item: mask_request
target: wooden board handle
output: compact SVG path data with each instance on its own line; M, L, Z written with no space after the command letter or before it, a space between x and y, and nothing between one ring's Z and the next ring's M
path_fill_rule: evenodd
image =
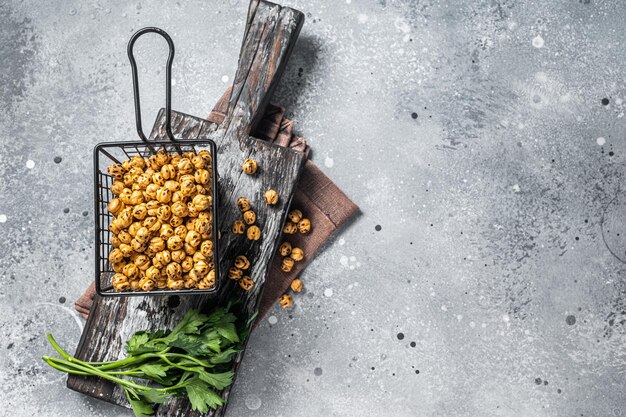
M245 32L236 73L226 116L221 126L226 132L226 136L239 137L246 135L254 128L262 116L273 92L280 79L295 45L301 28L304 22L304 13L263 0L252 0L249 7Z

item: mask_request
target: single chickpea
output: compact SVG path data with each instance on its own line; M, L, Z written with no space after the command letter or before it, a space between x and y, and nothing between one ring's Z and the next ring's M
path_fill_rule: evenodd
M181 263L185 259L187 255L186 254L183 250L173 250L171 253L171 258L173 262L176 262Z
M279 197L277 191L273 189L271 189L265 192L265 200L268 205L274 205L278 203Z
M293 267L295 262L293 259L287 257L283 259L281 265L281 270L284 272L289 272L291 271Z
M201 243L201 237L199 233L194 230L189 230L185 238L185 242L188 243L193 246L196 247Z
M163 222L168 221L172 214L171 206L163 205L157 209L156 217Z
M138 278L139 274L139 268L134 264L128 264L123 268L122 273L130 279L134 279Z
M166 246L165 240L160 237L152 237L154 238L150 239L149 247L152 251L156 252L160 252L165 250Z
M140 175L139 175L136 180L136 185L140 188L138 189L144 190L148 187L147 186L151 184L151 176L149 176L145 173L144 173Z
M193 164L195 168L195 169L200 170L206 167L206 162L200 155L196 155L191 158L192 165Z
M108 258L111 263L118 263L124 260L124 255L121 250L116 248L112 250L109 254Z
M128 278L124 275L119 273L116 273L112 278L112 284L115 290L119 292L120 291L125 291L129 289L130 287Z
M304 259L304 253L302 249L295 247L297 248L293 248L290 255L291 259L298 262Z
M242 270L246 270L250 267L250 263L248 259L244 255L241 255L237 256L234 262L234 266Z
M288 234L294 234L296 233L298 229L296 224L291 222L286 222L283 228L283 233Z
M122 192L125 187L123 182L118 180L114 180L112 185L111 186L111 191L114 195L118 195L122 193Z
M292 296L287 294L284 294L280 297L279 302L280 306L285 309L290 308L293 306L293 298Z
M172 193L179 190L180 188L180 186L178 182L173 180L167 180L164 185L165 189L166 188L173 192Z
M142 271L146 270L151 266L151 262L147 255L138 255L134 260L135 265Z
M158 184L150 183L146 188L144 193L144 197L147 197L148 200L156 200L156 194L159 187L159 185Z
M157 280L157 279L160 275L161 271L155 266L150 266L146 271L146 278Z
M205 219L197 218L193 223L193 229L197 232L201 234L206 233L210 230L211 226L211 225L210 221Z
M139 282L139 284L141 290L146 291L152 291L156 286L155 282L153 280L147 279L145 279Z
M168 203L171 201L173 193L168 189L163 187L160 187L157 191L156 197L159 202L164 203Z
M139 220L143 220L147 215L148 213L147 206L144 204L140 204L133 207L132 211L133 217Z
M180 182L180 192L183 196L187 197L191 197L195 192L196 191L195 180L188 180L186 179Z
M114 248L118 248L121 243L122 243L119 238L115 235L112 235L111 238L111 244Z
M172 215L169 221L169 224L173 227L177 227L183 224L183 218L180 217L175 215Z
M188 216L192 218L197 218L200 212L192 202L189 202L187 205L188 212Z
M109 230L114 234L119 234L122 230L122 229L117 220L113 220L109 225Z
M178 170L181 174L189 174L193 172L195 167L194 166L191 161L187 158L181 158L178 162L177 166Z
M169 249L173 251L180 250L183 246L183 240L178 236L172 236L167 240L167 244L168 248Z
M127 231L123 230L119 232L119 233L117 236L119 239L121 243L129 244L132 239L132 237Z
M179 290L184 288L184 282L182 279L174 280L168 279L167 282L167 287L172 290Z
M135 239L141 243L144 243L149 240L150 236L150 233L147 227L141 227L136 231L135 235Z
M297 225L298 231L302 234L307 234L310 232L311 228L311 223L309 219L303 218Z
M246 291L250 291L253 287L254 286L254 282L252 280L249 276L243 276L240 281L239 279L239 284L242 289Z
M209 172L205 169L198 169L194 174L194 178L197 184L206 184L209 182L210 176Z
M111 266L114 272L118 273L122 273L123 269L123 267L127 264L124 262L121 262L117 263L112 263Z
M160 186L164 186L166 180L163 176L163 174L159 171L160 172L155 172L152 177L152 182L157 185Z
M207 257L202 254L202 252L198 251L193 254L192 258L194 262L205 261L207 260Z
M238 268L234 267L231 267L228 272L228 277L233 280L237 280L241 279L243 275L243 271Z
M164 165L168 163L171 160L170 155L164 150L162 149L157 152L156 157L156 161L159 168Z
M288 242L284 242L280 245L279 249L279 253L284 257L289 256L291 252L292 248L292 245Z
M203 261L200 261L195 264L193 268L199 276L204 276L209 272L209 268L207 263Z
M174 230L174 234L180 238L180 239L185 240L186 236L187 236L188 230L185 225L183 225L176 227Z
M193 258L188 256L181 262L181 266L184 273L189 272L194 266L194 262Z
M303 285L302 281L298 278L297 278L293 280L290 285L291 290L297 293L300 293L303 289Z
M192 201L193 204L198 211L202 211L206 210L211 206L212 200L210 196L199 194L194 197Z
M243 212L250 210L251 206L250 203L248 199L243 197L241 197L237 200L236 204L240 211Z
M137 252L142 253L144 252L148 245L147 246L146 242L141 242L135 239L132 239L130 245L132 247L133 251Z
M170 237L174 235L174 228L169 224L162 224L161 229L160 227L159 235L162 239L166 240L170 238Z
M236 234L243 234L245 230L245 226L242 220L235 220L232 226L232 232Z
M173 179L176 177L176 171L175 167L171 164L166 164L161 168L160 173L164 180L168 180Z
M169 279L173 280L178 279L180 279L182 274L182 268L180 264L173 262L172 262L167 265L166 270L167 275Z
M243 164L242 167L243 172L249 175L256 173L257 169L257 163L255 160L251 159L246 159Z
M107 169L108 173L114 178L118 180L122 180L126 171L121 164L112 164L114 165L110 165Z
M118 198L114 198L109 202L107 207L109 212L114 215L118 214L119 213L123 210L125 206L123 202Z
M251 225L255 223L256 219L256 215L254 211L250 210L247 210L249 211L244 212L242 216L243 219L246 224Z
M296 223L296 224L301 220L303 216L302 212L298 209L296 209L289 212L288 216L291 222Z
M261 231L259 227L255 225L248 227L247 234L247 238L250 240L256 241L260 239L261 237Z
M191 256L197 252L197 247L192 245L189 243L185 242L183 248L186 254Z

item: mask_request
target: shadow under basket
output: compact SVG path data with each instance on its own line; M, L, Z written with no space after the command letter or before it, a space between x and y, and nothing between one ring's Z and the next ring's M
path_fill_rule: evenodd
M217 209L219 205L217 188L216 145L211 139L196 139L198 140L137 142L111 142L98 144L94 149L94 201L95 223L95 282L96 292L101 296L141 296L194 294L201 295L218 294L222 279L219 269L219 263L218 214ZM207 289L157 289L150 291L115 291L112 284L112 278L115 273L108 259L109 254L112 249L111 240L112 232L108 229L113 217L109 212L107 207L109 202L114 198L111 189L114 179L107 171L108 166L122 162L135 156L147 158L162 149L169 154L181 154L189 151L197 153L206 149L211 155L211 198L213 255L215 274L215 285Z

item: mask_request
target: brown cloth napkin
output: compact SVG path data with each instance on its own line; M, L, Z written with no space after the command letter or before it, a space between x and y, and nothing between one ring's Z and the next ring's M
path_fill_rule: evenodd
M295 264L291 272L287 273L283 272L280 267L282 259L280 255L276 256L271 266L259 308L259 320L269 311L280 296L288 290L290 284L313 259L320 249L331 237L339 229L360 212L359 208L312 162L307 159L291 204L292 209L300 209L306 217L311 220L312 227L309 235L284 235L282 239L303 250L305 255L304 260ZM293 121L284 118L284 108L270 104L258 125L252 133L254 137L282 146L286 146L308 154L309 149L304 139L293 134ZM93 282L75 302L75 308L84 318L88 317L95 294L95 285ZM207 119L218 124L223 121L230 97L230 88L220 99Z

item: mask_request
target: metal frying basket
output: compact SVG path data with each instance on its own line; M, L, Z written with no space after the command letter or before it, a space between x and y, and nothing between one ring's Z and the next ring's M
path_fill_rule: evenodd
M97 144L94 149L94 197L95 219L95 285L97 293L101 296L165 295L182 294L217 294L221 283L219 268L218 212L217 171L216 163L217 149L215 143L210 139L180 140L175 139L171 129L171 69L175 51L173 42L167 32L155 27L147 27L137 31L130 39L127 50L132 70L135 112L137 132L142 141L128 142L110 142ZM181 154L188 151L198 152L206 149L212 156L212 173L211 177L213 254L216 281L214 287L207 289L194 289L172 290L168 289L136 292L132 291L114 291L111 280L114 272L107 257L112 248L109 226L113 217L108 211L107 205L113 197L111 190L114 178L106 172L108 166L136 156L147 158L162 149L171 154ZM164 37L169 46L169 54L166 67L166 130L169 141L149 141L144 134L142 127L137 68L133 53L133 47L136 40L142 35L149 32L156 33Z

